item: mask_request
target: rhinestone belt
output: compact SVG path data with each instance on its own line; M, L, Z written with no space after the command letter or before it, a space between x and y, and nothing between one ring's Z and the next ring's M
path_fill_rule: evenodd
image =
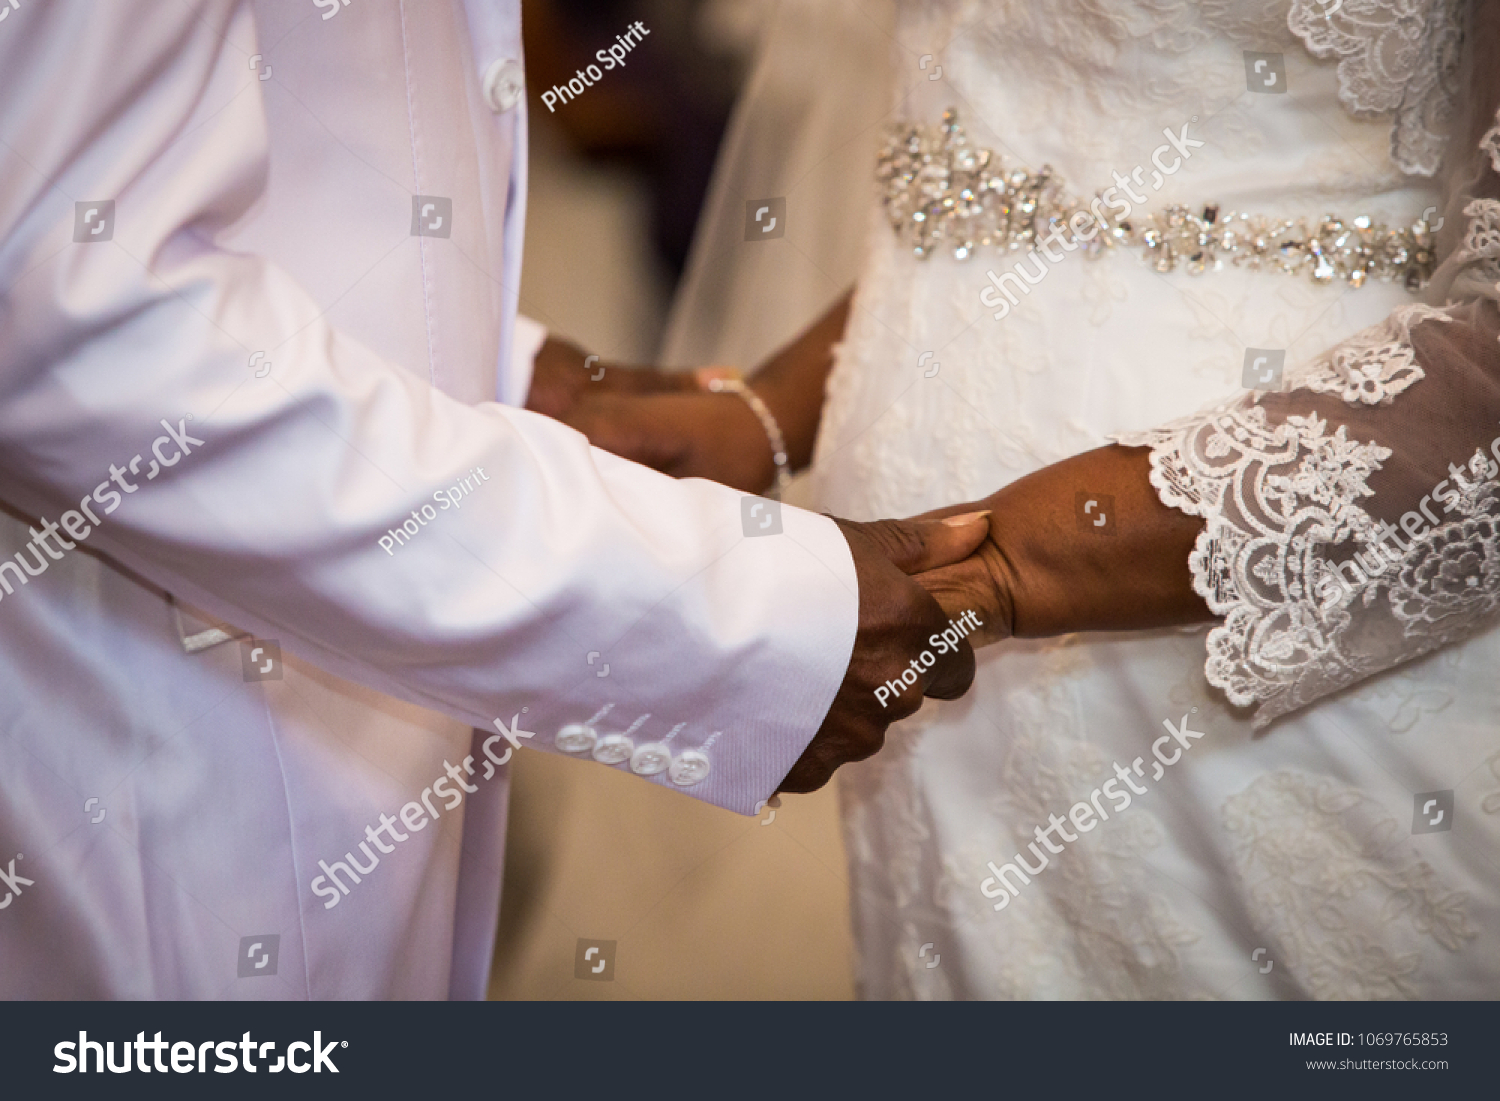
M1400 280L1410 292L1424 287L1436 264L1431 230L1423 219L1404 227L1390 227L1364 215L1348 219L1329 214L1316 219L1289 220L1237 212L1222 213L1214 202L1195 212L1176 203L1142 217L1110 208L1100 192L1088 203L1070 193L1062 177L1046 164L1035 172L1019 168L1007 170L996 152L971 147L954 110L948 110L940 126L898 125L887 136L877 167L885 209L893 228L920 259L949 246L957 259L967 259L980 245L1015 251L1062 238L1094 260L1119 247L1141 247L1145 259L1159 272L1172 272L1182 263L1191 274L1223 269L1225 261L1254 270L1266 268L1306 275L1318 284L1340 279L1357 288L1373 277L1387 281Z

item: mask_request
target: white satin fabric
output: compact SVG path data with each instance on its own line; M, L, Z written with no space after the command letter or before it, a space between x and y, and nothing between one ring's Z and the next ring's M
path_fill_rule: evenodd
M1320 702L1253 738L1249 717L1205 684L1203 633L1187 630L1007 643L981 654L974 692L892 729L884 754L845 770L842 784L863 992L873 998L1048 998L1493 997L1500 988L1500 748L1495 735L1500 639L1493 631ZM1180 417L1239 389L1246 347L1284 349L1289 369L1413 300L1398 285L1326 286L1274 272L1157 273L1124 253L1093 263L1069 253L999 322L981 301L987 270L1008 271L1022 252L914 260L871 199L868 258L822 426L815 472L820 505L856 518L907 514L984 495L1022 475L1128 432ZM1052 165L1083 195L1147 165L1166 128L1206 142L1138 210L1174 203L1283 215L1366 214L1407 225L1439 201L1431 182L1393 167L1390 119L1355 119L1340 106L1337 63L1315 59L1288 29L1288 0L1015 3L904 3L895 42L898 117L930 123L955 106L975 145L998 150L1010 166ZM1014 862L1055 814L1074 837L1012 899L997 913L992 867ZM1071 808L1140 757L1146 794L1083 833L1065 824ZM1284 94L1249 93L1244 51L1282 55ZM1204 736L1154 780L1151 745L1183 722ZM1414 834L1418 793L1453 791L1448 829Z
M677 482L592 449L569 428L494 401L523 401L529 365L511 361L525 184L525 104L496 111L480 82L494 61L521 58L518 4L218 2L188 8L150 3L24 3L0 28L0 556L23 552L39 519L56 522L93 490L98 522L80 544L0 594L0 978L0 997L426 998L483 996L497 908L505 811L502 721L518 742L549 751L558 728L614 706L600 733L650 714L632 737L704 752L712 771L684 792L745 814L771 793L820 723L847 666L858 613L852 560L830 520L785 507L781 536L746 538L739 494L702 481ZM254 680L238 642L185 653L171 595L286 651L281 679ZM450 236L413 236L414 195L451 201ZM75 203L115 202L109 238L75 241ZM436 515L391 549L379 541L426 503ZM319 876L351 859L365 871L343 894ZM135 486L108 507L112 465ZM161 422L202 441L180 456Z

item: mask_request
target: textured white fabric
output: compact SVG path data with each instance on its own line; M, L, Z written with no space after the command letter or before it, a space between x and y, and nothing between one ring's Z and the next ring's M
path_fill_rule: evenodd
M1464 21L1468 0L1344 0L1340 5L1312 0L1293 0L1287 23L1317 58L1337 59L1341 101L1353 114L1365 116L1395 115L1391 138L1391 158L1403 171L1432 175L1438 170L1461 89L1458 78Z
M495 58L521 57L517 3L311 5L299 0L173 5L58 1L14 9L0 35L0 570L0 800L0 866L32 881L0 896L0 997L334 998L483 996L498 900L505 782L485 758L510 755L492 720L544 751L558 729L613 703L611 726L650 712L641 742L685 723L672 746L706 751L713 770L690 794L746 814L770 794L818 728L846 668L858 614L848 547L830 520L783 507L781 536L745 539L739 494L703 481L678 482L589 448L581 434L493 399L519 399L509 373L524 217L525 111L492 112L477 78ZM168 592L287 651L280 679L252 680L275 662L237 643L184 653ZM97 485L95 529L57 558L29 542L28 525L76 510ZM278 967L240 978L236 955L279 937ZM421 803L442 820L407 825L403 806Z
M1292 517L1324 539L1399 520L1454 462L1482 481L1496 472L1468 462L1500 427L1493 316L1460 307L1439 321L1394 284L1319 287L1243 270L1163 275L1124 256L1052 263L1002 322L981 301L988 269L1010 268L1018 253L913 259L870 197L871 253L830 391L814 470L822 506L856 517L909 513L985 495L1015 478L1122 434L1189 419L1140 439L1157 444L1155 482L1167 501L1218 517L1199 546L1194 576L1228 620L1208 635L1197 629L1005 643L981 655L975 691L892 730L885 753L845 770L842 786L864 994L877 998L1494 997L1500 990L1500 747L1495 724L1500 635L1480 629L1497 582L1493 495L1471 493L1410 576L1397 571L1340 599L1348 634L1317 639L1290 556ZM1001 150L1009 164L1050 165L1086 190L1146 163L1166 127L1206 141L1144 206L1218 204L1288 217L1368 214L1397 224L1446 215L1443 248L1477 255L1439 271L1438 291L1470 301L1491 246L1467 162L1447 166L1442 187L1401 169L1433 170L1445 120L1478 141L1449 110L1460 4L1349 0L1330 27L1305 0L1145 0L903 4L898 32L901 117L924 123L958 105L975 144ZM1116 761L1146 792L1087 831L1066 825L1071 809L1117 777ZM1247 396L1240 375L1250 348L1285 350L1292 393ZM1452 789L1451 830L1414 834L1416 795ZM1245 52L1282 55L1284 93L1249 93ZM995 869L1019 856L1035 872L997 912ZM1469 334L1473 363L1451 354L1442 373L1412 351ZM1055 814L1075 836L1059 853L1034 835ZM1164 728L1202 732L1164 768ZM910 59L931 52L943 66L943 81L929 83ZM1251 699L1275 725L1254 738ZM1278 553L1235 557L1258 537ZM1260 646L1256 667L1233 648ZM1422 661L1400 661L1466 636Z

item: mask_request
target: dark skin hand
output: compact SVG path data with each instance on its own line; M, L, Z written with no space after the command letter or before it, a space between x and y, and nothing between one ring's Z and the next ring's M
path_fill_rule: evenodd
M1149 482L1149 448L1110 446L1076 455L1017 480L982 501L933 511L923 518L946 516L982 508L992 510L989 535L971 559L926 573L919 579L952 617L974 609L984 625L969 638L978 647L1010 637L1033 638L1082 631L1135 630L1205 622L1214 617L1192 588L1188 560L1204 521L1163 504ZM1113 514L1106 535L1089 520L1080 521L1076 495L1081 491L1092 497L1113 496Z
M1086 630L1130 630L1201 622L1213 617L1192 588L1187 562L1203 521L1161 503L1149 481L1148 449L1109 446L1075 456L1020 479L981 501L958 504L925 515L933 518L991 509L990 533L972 558L921 577L952 617L974 609L985 624L970 640L981 646L1009 637L1041 637ZM689 377L654 371L615 390L584 391L571 410L571 422L603 446L677 476L709 476L741 489L758 490L774 475L763 428L738 397L688 390ZM850 306L847 295L815 324L769 360L753 384L781 422L794 468L810 461L833 344L841 338ZM1078 522L1076 496L1080 490L1113 497L1115 513L1107 535Z
M870 757L883 746L887 726L918 711L924 696L954 700L968 690L974 676L975 658L968 644L938 658L932 669L922 671L916 684L881 707L874 689L906 672L911 661L930 649L929 636L946 628L949 616L912 576L927 570L966 559L986 537L988 526L983 511L942 521L883 521L864 524L837 520L853 555L859 591L859 623L849 667L822 726L777 790L801 794L823 786L841 764Z
M977 647L1012 637L1044 637L1079 631L1135 630L1208 621L1213 615L1192 588L1188 562L1203 521L1161 503L1150 483L1147 449L1109 446L1070 458L1024 477L979 502L955 505L915 519L928 520L988 510L988 523L966 526L963 540L921 535L931 526L897 522L863 525L840 522L854 555L860 590L860 625L848 673L824 725L782 784L784 792L810 791L826 782L840 763L866 758L881 747L887 725L916 711L922 697L914 689L879 706L873 689L903 673L907 663L928 648L927 637L972 610L983 624L968 640ZM678 476L708 476L750 492L765 488L774 474L763 428L737 396L688 390L689 377L654 371L628 388L590 390L574 381L563 419L586 432L593 443ZM833 345L841 338L849 307L847 297L767 363L753 384L781 422L794 468L810 461ZM923 695L952 699L967 689L973 673L973 653L965 648L919 681ZM1077 494L1113 498L1107 528L1093 524L1102 508L1080 519ZM932 595L920 600L913 588Z
M775 470L767 433L746 402L737 396L694 390L641 395L603 394L585 396L562 421L587 436L591 444L677 478L704 477L752 494L764 490L774 480Z
M974 653L966 643L919 671L916 684L881 706L874 689L900 677L929 647L928 638L948 626L940 604L912 578L914 574L967 559L988 535L987 514L981 512L931 521L838 522L852 552L859 592L859 620L849 666L822 725L778 789L801 794L823 786L842 763L868 758L882 747L888 725L917 711L924 697L955 699L968 689L974 673ZM744 401L734 395L703 393L687 373L635 368L611 368L564 341L549 339L538 353L528 407L584 430L591 442L680 477L714 474L719 480L748 489L765 488L775 472L764 429ZM768 363L756 387L782 424L792 464L802 466L810 460L832 346L844 330L847 299Z
M775 473L767 433L747 403L737 395L699 390L691 373L638 368L607 368L598 382L583 367L583 352L560 341L549 356L550 340L538 357L537 380L527 407L557 418L585 434L592 444L676 477L705 477L748 492L760 492L772 483ZM781 427L793 471L810 464L820 413L824 385L833 361L832 347L842 335L850 303L847 294L810 328L771 357L752 378L750 385L766 404Z
M591 357L576 345L568 341L548 336L535 358L532 381L526 406L529 410L566 422L583 401L604 396L612 397L694 391L696 387L690 374L649 367L630 367L606 362L597 356Z

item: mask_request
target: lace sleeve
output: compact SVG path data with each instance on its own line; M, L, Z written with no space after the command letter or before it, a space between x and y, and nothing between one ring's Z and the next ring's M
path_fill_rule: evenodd
M1325 0L1293 0L1288 19L1289 27L1315 57L1338 60L1340 99L1346 109L1357 116L1392 115L1391 158L1405 172L1430 176L1437 172L1461 88L1459 74L1465 10L1472 0L1344 0L1336 5Z
M1434 279L1435 305L1410 306L1290 374L1283 392L1248 394L1156 430L1117 437L1119 443L1151 447L1151 482L1164 502L1206 521L1189 561L1195 588L1221 622L1209 632L1206 676L1237 705L1257 705L1257 727L1383 670L1500 624L1500 178L1500 11L1492 8L1471 23L1466 105L1472 116L1458 126L1442 172L1448 232L1438 238L1442 262Z

